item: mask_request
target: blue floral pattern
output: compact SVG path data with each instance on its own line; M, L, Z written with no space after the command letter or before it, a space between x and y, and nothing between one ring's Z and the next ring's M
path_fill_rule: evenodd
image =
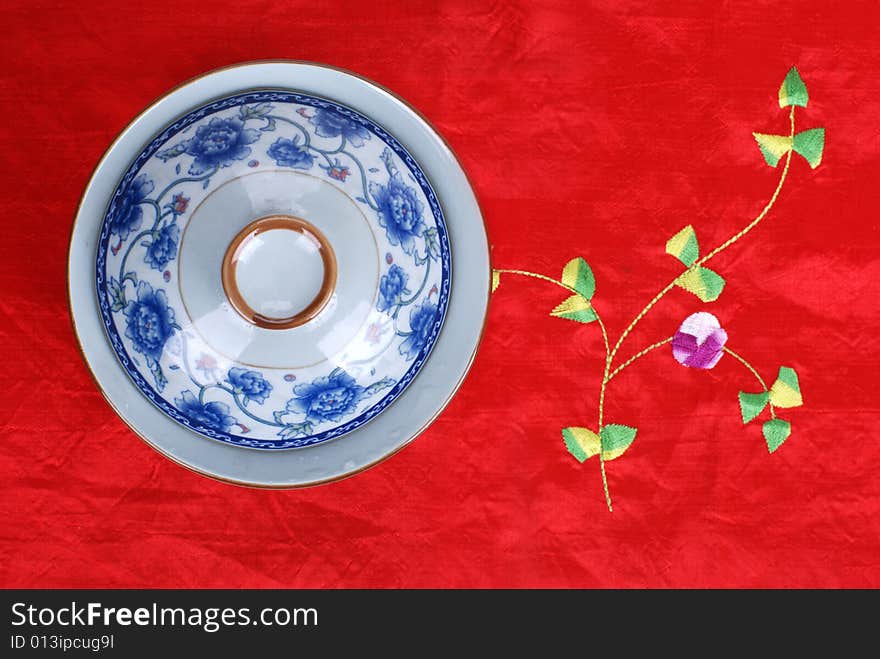
M110 230L122 240L126 240L130 233L137 231L141 227L144 213L140 205L154 189L154 183L144 174L140 174L124 192L110 221Z
M365 422L390 404L415 377L436 337L449 295L449 247L441 209L426 179L408 153L384 130L342 106L289 92L253 92L215 102L173 124L147 147L124 176L105 217L98 249L97 283L102 316L112 344L133 380L163 412L203 435L242 446L273 449L306 446L344 434ZM194 334L181 304L173 267L191 207L198 208L211 190L242 171L266 165L307 171L317 166L359 206L382 238L387 269L380 274L372 321L364 326L363 345L406 357L392 362L397 372L376 374L375 368L339 364L322 373L319 367L287 374L242 367L218 354Z
M329 376L318 378L311 383L296 386L293 391L296 397L289 400L287 404L287 411L304 414L309 422L318 423L325 421L337 421L356 410L357 403L364 397L365 388L357 384L356 380L342 369L337 368Z
M174 312L168 305L167 296L163 290L155 291L149 283L141 281L137 289L137 299L128 302L122 311L126 321L125 335L130 339L135 350L144 356L156 379L157 387L161 390L166 382L159 365L165 345L172 333L175 322Z
M223 118L216 117L197 129L195 136L177 146L158 154L159 158L167 159L185 153L195 158L188 170L190 175L197 176L206 172L230 166L234 161L246 159L251 153L250 145L259 139L260 131L246 127L243 121L237 117Z
M272 386L259 372L238 367L234 367L228 371L227 379L232 386L235 394L242 396L245 405L250 401L254 401L259 404L263 404L272 391Z
M402 300L402 295L410 293L406 285L407 284L408 276L404 270L397 265L392 265L386 274L381 277L379 287L379 297L377 305L377 310L385 312L401 304Z
M229 414L229 407L224 403L215 401L204 404L189 390L185 390L179 398L175 398L175 403L178 409L191 421L198 427L206 428L211 430L225 432L238 422L235 418Z
M314 163L314 157L304 144L300 144L299 136L295 136L291 139L279 138L268 148L267 153L279 166L297 168L306 170L311 168Z
M379 223L386 231L390 243L395 246L400 245L405 253L412 254L415 247L416 239L422 236L426 227L422 217L423 206L414 189L404 183L402 176L399 172L394 172L387 185L372 182L369 187L370 192L378 206Z
M315 127L316 134L322 137L332 138L342 136L355 147L362 147L365 140L370 140L370 135L366 128L352 120L345 117L335 110L330 109L318 108L309 120Z
M144 257L144 262L149 264L152 269L162 271L176 256L179 237L179 227L174 223L170 223L153 233L152 241L146 245L146 251Z
M434 322L437 317L437 305L426 299L424 302L414 307L410 313L410 332L399 347L400 353L410 360L415 358L426 344L430 336Z

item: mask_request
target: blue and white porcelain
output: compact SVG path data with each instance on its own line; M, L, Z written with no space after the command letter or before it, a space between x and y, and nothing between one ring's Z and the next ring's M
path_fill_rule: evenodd
M473 192L452 153L430 126L406 104L362 78L328 67L296 62L264 62L232 67L198 78L156 102L126 129L101 161L84 194L73 231L69 263L71 310L83 353L103 393L126 422L155 448L192 469L224 480L271 487L290 487L332 480L367 467L411 441L446 405L470 366L482 330L488 298L489 263L485 232Z
M380 125L344 105L304 93L275 90L232 94L186 113L154 138L126 170L107 208L98 242L95 285L104 326L121 364L144 395L173 420L207 437L241 446L263 449L299 448L331 439L358 428L389 406L412 381L425 362L439 334L449 299L451 267L449 240L441 206L425 174L404 147ZM307 237L276 222L236 256L235 273L223 281L224 257L240 232L262 218L292 218L307 227ZM331 252L332 279L319 312L291 327L281 321L308 306L321 291L325 268L308 238L321 236L320 248Z

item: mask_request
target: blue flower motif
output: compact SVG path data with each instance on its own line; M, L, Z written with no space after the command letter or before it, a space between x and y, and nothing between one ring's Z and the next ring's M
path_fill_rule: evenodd
M170 261L175 259L177 251L177 246L179 238L179 227L174 223L170 223L158 231L154 232L152 240L147 246L144 258L144 262L150 265L151 269L163 270Z
M175 320L174 312L168 305L166 293L162 290L154 290L149 283L141 281L137 289L137 299L129 301L123 310L126 321L126 329L125 334L132 342L136 351L144 355L151 369L156 369L166 343L172 333Z
M377 305L377 310L381 312L386 311L400 304L402 295L410 292L406 285L408 278L407 273L396 264L391 266L387 273L381 277L379 285L379 299Z
M110 221L110 231L122 240L126 240L130 233L138 230L142 224L143 212L140 203L154 190L154 183L144 174L140 174L124 192Z
M296 168L301 169L307 169L311 168L314 162L314 157L305 145L299 143L299 137L295 136L293 139L279 138L267 149L267 154L276 161L279 166Z
M216 117L197 129L195 136L184 143L185 152L195 158L189 169L189 175L197 176L213 168L222 168L227 167L237 160L241 160L250 155L251 149L248 145L258 141L261 131L246 128L239 118L222 118Z
M401 344L399 348L400 354L405 356L407 360L414 359L419 353L427 342L435 321L438 309L437 305L427 300L414 308L410 313L410 324L411 332Z
M189 390L184 390L179 398L174 399L175 405L195 426L223 432L228 432L232 425L236 424L237 420L229 414L229 408L226 404L219 402L209 402L203 405L196 396Z
M345 416L352 414L356 409L358 403L366 394L365 388L357 384L354 378L340 368L336 368L329 376L317 378L308 384L297 385L293 390L297 397L289 400L286 407L287 411L305 414L309 422L318 423L326 421L338 421Z
M364 127L334 110L318 108L309 120L315 127L316 135L329 138L342 136L355 147L362 147L365 140L370 140L370 133Z
M272 390L272 386L259 372L238 367L233 367L228 373L228 380L233 387L236 393L243 395L245 405L251 400L255 401L259 404L263 404Z
M423 205L418 198L415 190L405 184L400 173L396 171L390 178L388 185L383 185L376 183L371 183L369 189L378 206L379 220L380 225L385 228L389 241L393 245L400 245L404 252L408 254L413 254L416 237L421 237L426 228L422 218Z

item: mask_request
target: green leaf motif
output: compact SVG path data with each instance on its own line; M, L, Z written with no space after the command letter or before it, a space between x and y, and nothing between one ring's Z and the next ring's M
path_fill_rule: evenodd
M724 288L725 284L725 280L719 275L710 269L703 267L688 270L684 273L676 280L675 284L681 288L695 295L703 302L711 302L717 300Z
M613 460L621 456L633 442L637 432L635 428L617 424L610 424L603 427L598 435L590 429L579 427L569 427L562 430L564 442L569 452L581 463L602 452L602 458L607 461Z
M583 258L578 257L568 262L564 268L561 281L562 283L576 291L588 300L593 297L595 290L595 279L591 268Z
M808 102L808 94L807 89L797 69L793 66L789 71L779 89L779 104L781 108L792 106L797 106L806 107Z
M791 424L783 419L776 418L767 421L762 425L762 430L768 449L771 454L781 446L791 434Z
M107 286L108 292L111 302L111 311L116 312L122 310L127 304L124 287L125 278L120 282L113 277L111 277Z
M803 403L798 377L795 371L789 367L780 367L777 379L771 387L769 393L770 401L774 406L782 408L789 408L801 406Z
M589 323L597 320L597 316L591 305L591 303L585 300L579 295L572 295L554 308L550 313L551 316L567 319L582 323Z
M614 460L625 452L635 439L637 432L635 428L629 426L617 424L610 424L603 427L600 432L602 448L602 457L606 460Z
M753 133L755 139L767 164L772 167L776 167L780 159L791 150L793 141L790 136Z
M770 393L766 391L757 394L744 392L740 391L738 395L742 415L743 423L747 424L758 416L766 406L770 398Z
M600 450L601 444L599 436L589 429L580 427L569 427L562 430L562 434L565 445L570 454L579 462L582 463L591 457L598 454Z
M690 267L696 260L699 256L699 247L695 232L692 225L688 225L667 241L666 246L666 252L671 255L677 258L686 266Z
M793 147L794 151L804 157L809 163L811 168L815 169L821 164L825 140L825 128L816 128L801 132L795 135L793 141Z

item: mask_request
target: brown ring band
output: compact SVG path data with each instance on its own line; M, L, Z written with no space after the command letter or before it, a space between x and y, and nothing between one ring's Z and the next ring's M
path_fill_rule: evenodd
M288 329L300 326L308 322L318 315L331 298L335 288L337 276L337 265L335 255L325 236L310 223L298 217L287 215L273 215L257 219L243 228L230 243L224 255L221 270L221 277L224 291L232 307L247 321L257 326L267 329ZM272 318L259 313L247 303L239 290L235 275L237 262L246 244L259 234L278 229L283 229L295 231L310 239L318 246L323 265L324 274L320 290L312 301L303 309L294 315L283 318Z

